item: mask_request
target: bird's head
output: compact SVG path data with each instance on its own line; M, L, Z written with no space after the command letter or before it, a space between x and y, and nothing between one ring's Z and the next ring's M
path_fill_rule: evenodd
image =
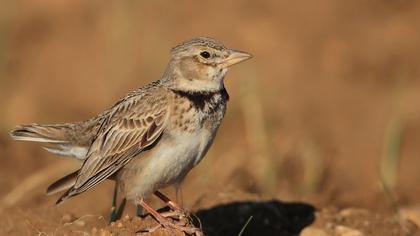
M216 91L223 88L223 79L229 67L233 65L251 58L250 54L236 50L226 48L224 45L214 39L206 37L199 37L184 42L175 47L171 51L171 59L167 73L171 73L168 76L172 77L176 89L187 91Z

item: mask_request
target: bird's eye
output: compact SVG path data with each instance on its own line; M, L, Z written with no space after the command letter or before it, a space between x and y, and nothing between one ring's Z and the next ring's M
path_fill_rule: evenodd
M200 54L202 57L207 59L210 58L210 53L206 51L201 52Z

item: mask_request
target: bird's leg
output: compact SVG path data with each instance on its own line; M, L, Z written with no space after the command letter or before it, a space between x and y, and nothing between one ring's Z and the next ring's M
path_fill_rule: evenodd
M173 211L180 212L187 212L175 202L171 200L165 195L159 191L156 191L154 192L155 196L156 196L168 205Z
M110 222L113 222L117 220L116 217L117 208L116 210L117 195L117 191L118 192L117 188L117 184L115 184L114 189L113 197L112 202L111 213L110 218Z
M110 218L110 222L114 222L121 218L122 216L122 214L125 208L126 202L126 198L123 198L118 208L116 207L117 203L117 199L118 189L117 182L115 185L113 197L112 201L112 205ZM139 217L143 218L145 213L143 208L139 206L136 206L136 215Z
M119 219L120 219L125 208L126 200L125 198L122 200L120 205L118 208L116 207L117 203L117 199L118 189L117 183L116 183L114 188L114 192L113 196L111 212L110 218L110 222L114 222Z
M165 195L159 191L156 191L154 194L164 202L166 203L166 205L173 211L170 211L162 213L162 215L166 217L170 217L179 220L183 220L187 219L188 220L190 216L190 213L186 210L184 209L175 202L171 200Z
M149 212L158 223L165 228L169 229L173 229L181 231L191 235L203 235L201 230L198 228L191 226L184 226L176 224L175 224L171 221L163 216L162 215L147 204L145 203L143 199L141 199L136 203L139 205L144 208L147 212ZM157 227L153 228L156 229L156 228Z

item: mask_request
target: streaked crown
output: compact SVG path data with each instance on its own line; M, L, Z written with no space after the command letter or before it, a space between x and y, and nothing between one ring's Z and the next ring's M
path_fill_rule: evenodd
M175 54L179 52L184 51L192 47L198 47L202 46L205 47L209 47L218 50L226 50L226 49L223 44L215 39L208 37L196 37L181 43L173 48L172 47L171 53Z

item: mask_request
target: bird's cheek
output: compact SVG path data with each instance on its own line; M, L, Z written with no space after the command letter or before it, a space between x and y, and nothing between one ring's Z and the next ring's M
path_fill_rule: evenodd
M209 70L208 66L202 64L198 64L193 71L194 74L195 72L194 78L199 79L206 79L208 76L210 72L209 71Z
M193 78L197 78L197 73L199 69L195 64L196 63L192 63L189 61L187 61L180 64L180 70L184 78L193 79Z

